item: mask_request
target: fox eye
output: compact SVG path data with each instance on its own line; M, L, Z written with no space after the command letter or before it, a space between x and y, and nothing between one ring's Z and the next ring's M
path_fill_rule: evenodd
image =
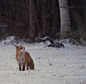
M17 46L16 46L17 48L19 47Z
M20 49L22 49L21 47Z

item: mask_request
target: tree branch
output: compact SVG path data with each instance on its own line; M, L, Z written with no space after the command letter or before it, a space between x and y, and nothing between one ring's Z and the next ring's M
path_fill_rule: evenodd
M40 38L38 37L37 36L36 41L43 41L41 42L49 41L51 44L48 45L48 47L59 47L57 48L63 47L64 49L64 44L56 42L55 44L53 40L53 39L49 37Z

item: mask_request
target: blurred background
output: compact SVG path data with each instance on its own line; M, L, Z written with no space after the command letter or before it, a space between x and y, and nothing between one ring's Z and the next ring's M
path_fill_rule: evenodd
M22 38L27 39L28 39L27 42L32 42L36 41L36 37L42 38L46 36L48 36L52 38L53 39L58 39L58 40L62 38L70 38L78 40L83 39L85 42L86 40L86 0L0 0L0 40L4 39L9 36L15 36L22 39Z

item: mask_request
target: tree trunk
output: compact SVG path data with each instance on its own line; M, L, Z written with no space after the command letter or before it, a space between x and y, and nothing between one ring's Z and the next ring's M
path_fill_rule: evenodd
M1 12L3 10L1 9L1 5L0 6L0 24L2 20ZM0 3L1 4L1 0Z
M30 23L29 34L30 42L34 40L35 38L36 30L36 26L35 23L36 25L35 20L35 12L36 14L35 9L34 1L33 0L29 0L29 25Z
M46 20L46 15L45 6L43 0L41 0L42 10L43 10L41 16L42 16L43 24L43 32L46 33L46 27L47 29Z
M42 31L42 29L40 23L41 22L40 17L40 11L39 13L40 9L40 2L39 1L41 0L36 0L35 3L35 17L36 29L36 36L41 37L43 36Z
M53 6L53 25L52 32L52 36L56 36L54 35L61 30L59 30L60 28L58 27L60 27L59 23L60 25L59 13L59 9L58 2L56 2L56 0L54 0L53 2L52 0Z
M64 7L68 7L68 3L67 0L57 0L59 1L60 15L61 24L60 29L60 34L62 37L66 37L66 34L69 30L70 32L70 20L69 9L68 8L64 8Z

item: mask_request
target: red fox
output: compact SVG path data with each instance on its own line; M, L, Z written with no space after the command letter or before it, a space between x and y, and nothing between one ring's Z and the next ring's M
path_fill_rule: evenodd
M27 67L27 71L28 69L28 68L33 69L34 69L34 63L32 59L33 58L31 58L29 53L25 51L25 47L22 47L22 45L18 46L16 46L16 59L18 63L19 67L20 72L21 71L21 67L23 64L23 71L25 71L25 64Z

